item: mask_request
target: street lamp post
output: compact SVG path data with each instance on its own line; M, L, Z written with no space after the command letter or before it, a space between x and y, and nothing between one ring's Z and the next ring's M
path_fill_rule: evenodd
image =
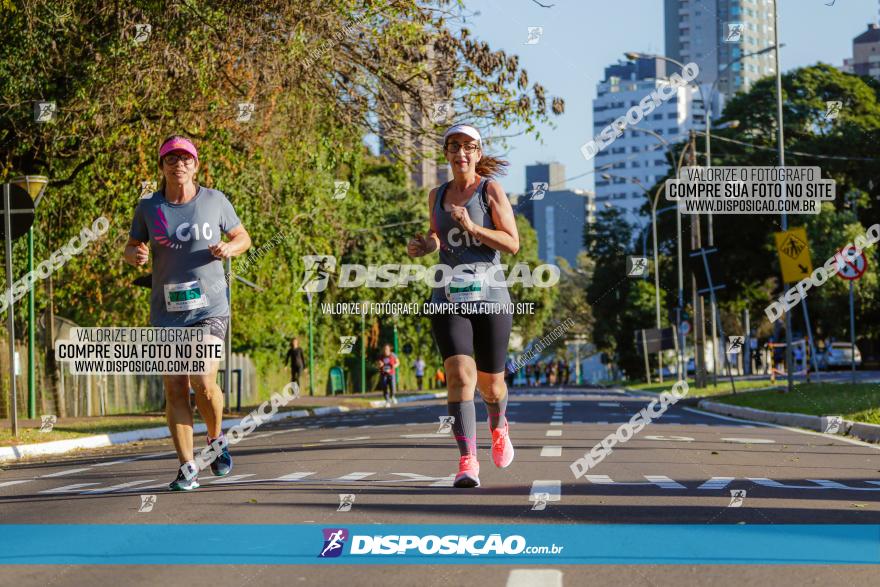
M747 53L728 63L720 70L719 74L710 86L708 96L704 93L702 85L694 83L699 93L704 107L705 121L705 134L706 166L711 168L711 120L712 114L711 101L721 74L729 69L732 65L750 57L761 55L780 47L777 36L773 46L762 49L757 52ZM716 312L712 301L712 322L713 352L715 356L713 363L713 381L717 384L717 365L718 350ZM657 58L674 64L683 70L686 66L679 61L666 56L651 54L644 54L637 52L628 52L624 55L631 60L635 60L639 58ZM708 215L708 240L709 246L714 246L714 239L713 216L710 211ZM683 303L683 285L680 279L679 290L679 313ZM681 230L681 221L680 213L677 219L677 228L680 236ZM679 242L679 272L682 264L680 240ZM734 124L728 123L731 127L738 126L738 121Z
M783 126L784 122L782 92L782 80L780 64L778 8L778 0L773 2L775 64L777 104L778 149L779 167L784 169L785 163L784 130ZM788 394L793 391L793 381L791 313L786 310L785 314L786 334L786 355L787 389ZM781 215L782 230L787 231L788 227L787 214L783 211ZM783 196L785 196L785 184L783 178ZM784 291L788 289L788 283L783 286Z
M665 184L661 184L656 190L652 201L650 191L645 187L638 178L625 178L644 191L651 203L651 219L653 238L654 280L655 288L656 327L659 331L662 327L661 322L661 313L659 275L658 248L657 229L657 203L661 192L665 188ZM658 354L659 381L663 383L663 371L662 350ZM607 173L603 173L601 177L606 180L610 180L615 177L621 177L614 174Z
M35 367L35 295L34 288L30 287L28 293L28 370L27 374L28 392L28 419L36 418ZM12 183L25 189L34 200L35 210L37 203L41 200L48 182L48 178L44 176L28 176L13 177ZM32 273L34 264L34 233L32 225L27 232L28 266L28 273Z

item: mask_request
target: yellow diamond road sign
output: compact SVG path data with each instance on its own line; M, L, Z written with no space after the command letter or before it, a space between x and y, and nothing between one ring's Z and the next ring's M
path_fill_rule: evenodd
M774 233L776 246L780 262L784 282L797 282L810 275L813 269L805 228L799 227L783 232Z

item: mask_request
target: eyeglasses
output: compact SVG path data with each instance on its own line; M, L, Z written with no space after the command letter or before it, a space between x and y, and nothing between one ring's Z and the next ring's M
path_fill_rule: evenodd
M177 155L175 154L166 155L162 160L169 165L176 165L179 161L183 161L184 165L189 165L194 161L194 157L188 154Z
M456 142L452 142L446 145L445 150L450 153L457 153L459 149L463 149L466 154L471 154L475 152L480 146L476 143L472 143L460 144Z

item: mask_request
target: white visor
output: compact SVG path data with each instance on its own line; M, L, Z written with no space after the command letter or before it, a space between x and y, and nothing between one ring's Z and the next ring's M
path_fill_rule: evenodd
M468 125L454 125L447 130L444 134L444 143L449 136L460 133L464 134L477 141L481 146L481 136L478 130L472 126Z

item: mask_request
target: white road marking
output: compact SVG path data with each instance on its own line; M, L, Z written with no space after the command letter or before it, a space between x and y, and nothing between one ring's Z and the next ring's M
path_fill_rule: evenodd
M746 478L750 481L762 486L780 489L809 489L820 490L835 489L865 491L880 491L880 487L874 488L865 488L851 487L838 482L826 480L806 480L816 485L788 485L766 478ZM880 482L872 481L866 481L869 483L880 485Z
M718 490L723 489L733 481L734 477L712 477L697 488L701 490Z
M651 435L643 437L648 440L666 441L681 442L690 442L695 440L691 437L681 436L658 436Z
M547 493L549 496L546 501L561 501L561 480L534 480L531 488L529 501L536 501L536 494Z
M664 489L686 489L685 486L673 480L666 476L658 475L645 475L644 477L650 482Z
M540 455L542 457L560 457L562 452L562 446L543 446Z
M96 481L95 483L83 483L68 485L53 489L44 490L37 493L44 494L55 494L62 493L75 492L84 487L99 485Z
M32 479L27 479L29 480L21 480L9 481L0 483L0 488L7 486L11 486L26 483L32 481Z
M208 484L230 484L239 483L243 479L255 476L255 474L242 474L240 475L233 475L208 482Z
M563 422L550 422L549 425L554 426L562 426L563 424Z
M599 402L598 405L604 407L620 407L620 403L618 402Z
M555 569L515 569L510 572L505 587L563 587L563 573Z
M332 480L333 481L341 482L342 481L357 481L376 474L375 472L355 472L337 478Z
M834 434L829 434L775 424L770 423L758 422L751 420L747 420L725 416L688 407L684 407L681 409L694 413L723 420L741 423L752 424L756 426L781 429L808 435L820 436L829 439L838 440L842 442L870 448L876 450L880 450L880 445L873 444L863 441Z
M409 473L391 473L392 475L396 475L406 477L405 479L395 479L379 481L377 483L389 483L410 481L417 482L421 482L434 481L428 486L433 487L452 487L454 482L454 474L444 477L432 477L419 474Z
M356 441L370 439L370 436L361 436L359 437L333 438L325 439L318 441L324 443L337 442L341 442Z
M609 423L606 421L599 421L595 423L601 425L606 425Z
M40 476L40 478L50 478L63 476L76 473L90 470L91 467L87 467L85 468L81 468L66 470L51 474L45 475Z
M750 438L742 438L724 437L726 438L721 438L721 440L734 443L751 444L772 444L776 442L776 441L770 439Z
M129 458L125 459L113 461L93 464L92 466L96 467L100 467L109 466L131 462L137 460L136 458Z
M155 481L155 479L151 479L149 480L142 480L123 483L104 488L100 488L86 491L82 492L82 494L100 494L107 493L136 486L141 484L148 483Z
M547 430L545 434L546 437L561 437L562 435L562 431L560 430Z
M301 480L306 477L316 474L315 472L296 472L276 478L270 480L275 481L297 481Z
M124 459L92 464L91 466L96 467L111 466L113 465L152 458L162 457L170 455L176 455L176 451L163 451L165 452L154 453Z
M400 435L401 438L449 438L450 434L426 433L422 434L408 434Z
M649 481L645 482L621 482L612 480L609 475L585 475L586 480L590 481L591 483L603 485L638 486L656 485L664 489L686 489L685 486L665 476L643 476Z

